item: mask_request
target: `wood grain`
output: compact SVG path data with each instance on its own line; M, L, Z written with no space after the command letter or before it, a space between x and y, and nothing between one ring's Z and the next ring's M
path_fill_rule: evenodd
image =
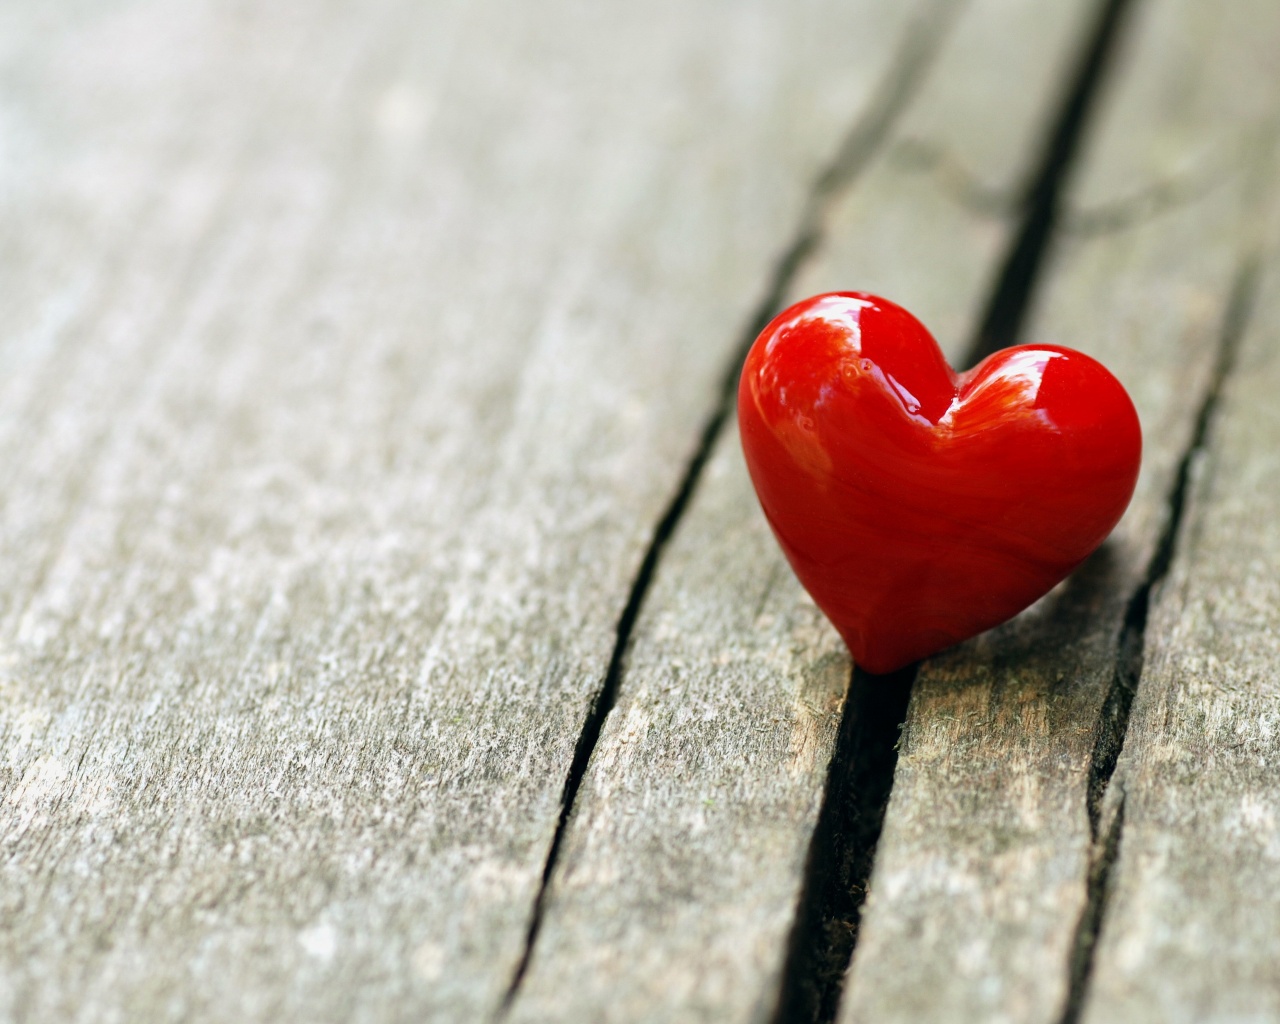
M1111 540L1076 576L1013 623L925 664L916 683L858 947L847 985L842 1021L1057 1021L1071 1014L1071 982L1088 902L1091 863L1103 853L1109 825L1096 803L1117 736L1116 700L1143 640L1135 618L1167 518L1180 462L1194 435L1196 411L1210 389L1223 320L1247 238L1240 215L1247 207L1242 133L1256 132L1274 98L1253 87L1278 39L1275 10L1256 3L1213 9L1185 1L1140 7L1098 131L1092 137L1066 222L1070 234L1046 280L1040 309L1027 338L1076 346L1104 360L1129 388L1141 415L1146 441L1142 476L1131 509ZM1159 190L1181 197L1176 205L1150 202ZM1205 187L1169 189L1179 178Z
M842 643L790 574L759 512L732 427L720 438L692 504L669 545L637 627L621 688L582 787L529 971L512 1010L512 1021L570 1020L623 1021L766 1020L773 1014L850 669ZM826 211L829 245L801 273L793 294L835 287L869 287L904 302L936 327L953 356L963 349L1009 224L957 198L935 164L912 163L910 149L944 153L996 189L1017 178L1030 157L1091 4L1056 5L1051 15L999 0L977 0L960 14L916 100L848 193Z
M11 1020L478 1020L494 1012L521 953L576 736L610 658L616 622L656 520L681 476L733 348L821 164L882 73L905 19L892 5L815 2L611 3L168 3L118 0L96 5L7 4L0 13L4 132L0 372L0 1018Z

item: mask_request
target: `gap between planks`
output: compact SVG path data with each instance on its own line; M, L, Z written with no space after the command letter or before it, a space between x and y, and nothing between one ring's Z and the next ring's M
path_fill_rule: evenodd
M811 1021L826 1024L836 1019L846 973L857 944L859 917L868 890L875 853L891 793L900 731L905 721L911 688L918 670L917 664L877 680L855 669L815 831L774 1022ZM1067 77L1040 154L1021 192L1019 224L993 282L979 326L965 356L965 366L973 366L992 353L1018 343L1039 282L1061 227L1061 202L1135 0L1102 0Z

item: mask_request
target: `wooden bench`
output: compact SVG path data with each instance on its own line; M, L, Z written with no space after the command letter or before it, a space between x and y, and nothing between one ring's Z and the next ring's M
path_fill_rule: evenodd
M0 1021L425 1021L1251 1022L1280 1019L1280 190L1276 158L1280 6L1272 0L915 0L274 2L124 0L58 5L26 0L0 10L0 309ZM956 366L1020 338L1072 345L1103 359L1134 395L1147 439L1139 491L1111 541L1071 579L1012 623L890 679L865 677L790 574L760 515L741 460L730 402L739 359L764 319L788 300L834 287L872 290L907 305L932 328Z

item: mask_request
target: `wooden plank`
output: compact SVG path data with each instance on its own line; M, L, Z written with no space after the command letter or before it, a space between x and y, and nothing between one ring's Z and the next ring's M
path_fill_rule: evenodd
M1145 592L1183 455L1193 436L1197 407L1211 387L1220 329L1246 242L1239 215L1245 199L1241 135L1257 128L1275 97L1251 84L1266 78L1280 35L1274 5L1246 3L1214 8L1184 0L1138 7L1129 48L1073 198L1093 213L1069 217L1077 232L1062 248L1028 337L1077 346L1105 361L1130 389L1142 418L1146 443L1142 476L1131 509L1111 540L1076 576L1016 621L925 665L916 682L841 1021L1059 1021L1075 1014L1082 953L1087 952L1090 864L1105 856L1110 823L1097 804L1122 732L1122 698L1141 647ZM1211 188L1171 188L1179 177L1213 183ZM1152 195L1180 195L1180 205L1160 210ZM1101 1011L1098 1020L1131 1019Z
M1280 851L1275 772L1280 756L1275 726L1280 716L1280 594L1277 590L1280 536L1275 509L1280 501L1280 416L1273 398L1280 383L1280 313L1274 160L1259 163L1259 193L1247 212L1262 244L1253 257L1270 265L1243 265L1234 304L1224 323L1224 382L1219 401L1210 409L1211 443L1193 452L1190 502L1168 577L1158 587L1148 631L1146 667L1134 703L1131 723L1108 803L1118 822L1110 856L1118 858L1104 894L1103 925L1083 1017L1084 1021L1218 1022L1280 1019Z
M533 958L511 1014L511 1021L570 1020L667 1021L768 1019L775 1010L810 844L850 673L847 651L789 572L760 514L731 425L716 445L699 489L667 550L638 624L617 700L583 782ZM955 201L928 170L903 168L902 140L928 140L990 182L1014 179L1033 152L1043 109L1050 105L1092 3L1035 11L999 0L976 0L961 16L904 122L849 194L827 211L828 250L803 271L795 293L830 287L870 287L896 297L936 324L952 356L962 351L1009 226Z
M6 137L0 416L0 1015L10 1019L477 1020L494 1012L521 954L577 733L610 658L616 623L660 512L678 483L741 327L822 161L889 61L905 18L893 5L774 2L543 3L136 3L4 6Z

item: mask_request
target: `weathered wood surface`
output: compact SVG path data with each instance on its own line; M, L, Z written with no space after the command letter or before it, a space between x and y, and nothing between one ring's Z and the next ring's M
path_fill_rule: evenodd
M245 5L118 0L98 5L9 4L0 9L0 297L0 1020L768 1020L788 1005L798 908L831 851L815 833L851 668L836 636L791 578L756 509L729 421L648 583L640 569L759 304L833 287L876 289L916 310L957 360L974 334L1021 215L1016 203L1097 4L980 0L515 4L508 0ZM1080 574L1015 623L924 665L915 685L869 899L839 1013L843 1021L1263 1020L1280 1016L1276 756L1276 378L1280 323L1273 167L1280 9L1268 0L1146 0L1134 15L1062 216L1027 337L1083 347L1111 365L1138 401L1148 444L1138 495L1118 534ZM566 827L559 834L563 782L613 656L618 619L635 593L646 593L615 698ZM519 976L535 906L542 915L526 973ZM556 834L564 838L546 890L541 876Z
M795 581L760 515L732 423L716 444L707 472L666 553L639 622L617 699L586 776L548 897L545 922L511 1015L511 1020L764 1020L774 1014L806 864L851 667L842 643ZM970 336L1011 224L959 202L933 168L908 165L911 152L941 152L999 190L1027 175L1040 140L1042 119L1068 73L1093 4L1058 4L1050 11L999 0L977 0L963 8L935 5L927 16L954 20L925 30L948 32L901 120L878 141L862 175L823 212L827 246L800 273L791 296L837 287L869 288L903 301L935 327L949 354L959 357Z
M1256 84L1273 80L1280 25L1274 4L1204 5L1190 0L1140 5L1096 133L1091 139L1065 224L1071 229L1043 286L1042 308L1025 336L1079 347L1103 359L1131 389L1147 439L1142 477L1132 507L1113 538L1071 581L1017 621L923 666L916 682L862 928L840 1018L845 1021L1052 1021L1072 1019L1090 983L1089 937L1101 904L1095 867L1107 859L1119 823L1098 804L1122 735L1124 694L1141 654L1146 599L1184 454L1193 442L1197 410L1211 393L1223 326L1250 243L1244 224L1251 204L1244 133L1258 134L1274 111L1275 91ZM1134 979L1133 941L1157 943L1162 932L1149 910L1174 895L1158 876L1132 877L1132 902L1110 907L1117 939L1096 954L1098 977ZM1131 1020L1137 1008L1153 1021L1193 984L1157 997L1162 977L1187 965L1165 961L1148 944L1144 994L1095 1003L1097 1021ZM1201 955L1199 996L1222 985L1222 1003L1245 1014L1230 1019L1262 1019L1275 1002L1259 999L1261 979L1276 977L1260 948L1253 990L1233 1002L1231 977L1215 975L1216 939L1205 935L1193 949ZM1180 841L1190 844L1183 870L1202 863L1189 818L1176 833L1167 818L1150 818L1145 864ZM1263 871L1221 883L1243 909L1254 887L1272 888L1280 875L1271 864L1269 884ZM1150 806L1166 790L1150 760L1142 782L1151 792L1135 804L1134 783L1125 783L1131 806ZM1270 579L1261 568L1229 567L1224 550L1203 595L1232 575ZM1194 752L1214 758L1206 735L1195 748L1163 747L1192 778ZM1202 921L1231 905L1220 892L1200 893ZM1251 931L1274 949L1280 929L1274 916ZM1213 712L1182 705L1188 723ZM1203 1002L1183 1009L1184 1019L1202 1019ZM1159 210L1159 194L1180 196L1179 205ZM1191 923L1168 907L1165 920ZM1165 729L1186 729L1175 717Z
M1102 933L1083 1019L1087 1022L1227 1022L1280 1020L1280 738L1280 412L1274 399L1280 384L1280 237L1274 214L1279 196L1272 161L1266 161L1249 217L1259 243L1257 265L1245 266L1226 332L1222 396L1208 412L1208 443L1194 453L1188 510L1169 574L1158 588L1148 632L1147 663L1135 701L1126 745L1114 777L1107 810L1119 819Z
M139 3L5 5L0 14L5 133L0 381L0 1019L478 1020L494 1012L521 956L574 745L610 657L616 623L656 521L693 449L734 346L820 166L891 60L907 19L897 5L825 2L621 3Z

